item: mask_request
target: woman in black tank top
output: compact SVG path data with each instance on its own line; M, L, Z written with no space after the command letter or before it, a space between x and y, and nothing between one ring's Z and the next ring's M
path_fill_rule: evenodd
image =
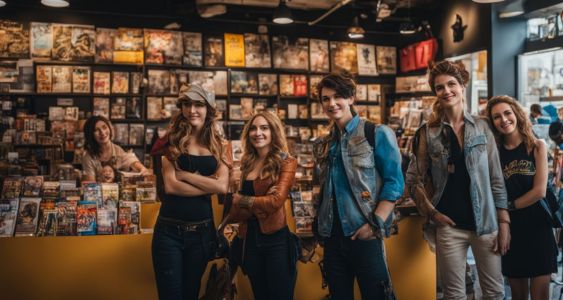
M496 96L489 100L487 107L487 114L498 142L500 158L508 196L508 203L510 210L511 228L511 241L509 250L502 259L502 270L504 275L508 277L512 292L512 299L528 299L529 294L534 299L549 299L549 290L550 274L557 271L556 260L557 250L552 229L545 212L538 201L545 197L548 176L547 151L544 142L534 138L530 122L523 110L516 100L508 96Z
M218 132L214 119L216 113L213 96L208 94L200 85L189 85L181 88L177 106L182 110L173 118L168 134L168 148L166 154L162 159L162 171L165 194L154 231L152 246L152 255L159 299L198 299L201 278L205 270L211 254L210 243L214 237L215 232L211 202L211 194L226 193L228 184L230 163L226 159L223 140Z

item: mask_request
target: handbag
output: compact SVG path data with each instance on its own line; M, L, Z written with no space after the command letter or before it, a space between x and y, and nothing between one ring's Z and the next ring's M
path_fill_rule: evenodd
M230 247L228 239L224 236L224 230L229 220L229 214L223 220L217 229L215 233L215 238L210 241L211 245L210 255L209 260L221 259L222 258L227 258L229 251L229 247Z
M546 190L546 196L539 201L546 214L553 228L563 228L563 222L560 210L560 205L559 200L556 194L552 185L548 183Z

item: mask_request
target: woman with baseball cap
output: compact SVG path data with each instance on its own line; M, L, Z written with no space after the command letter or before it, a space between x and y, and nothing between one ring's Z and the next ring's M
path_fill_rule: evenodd
M180 112L172 118L168 135L168 145L162 160L162 170L165 194L154 230L152 245L152 254L159 299L198 299L201 278L204 272L211 253L210 243L215 236L211 200L211 194L219 194L226 193L229 180L230 159L226 152L225 142L216 130L215 119L216 111L214 97L201 86L196 84L181 87L177 102Z

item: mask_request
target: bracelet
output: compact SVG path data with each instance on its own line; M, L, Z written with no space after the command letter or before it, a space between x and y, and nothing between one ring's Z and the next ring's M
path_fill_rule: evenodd
M504 219L499 219L498 221L499 225L501 223L505 223L509 225L511 224L510 220Z
M238 204L239 207L242 208L251 209L253 205L254 201L254 198L250 196L242 196Z
M434 219L433 218L438 212L438 210L434 209L428 214L428 215L430 219Z

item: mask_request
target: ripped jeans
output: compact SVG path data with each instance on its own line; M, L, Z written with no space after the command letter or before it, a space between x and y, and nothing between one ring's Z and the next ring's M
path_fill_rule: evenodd
M324 266L331 296L333 300L345 300L354 299L354 279L357 278L362 298L373 300L394 299L386 263L385 258L383 241L380 239L376 239L368 241L358 240L352 240L348 237L344 236L339 222L334 222L331 238L325 238L324 255Z

